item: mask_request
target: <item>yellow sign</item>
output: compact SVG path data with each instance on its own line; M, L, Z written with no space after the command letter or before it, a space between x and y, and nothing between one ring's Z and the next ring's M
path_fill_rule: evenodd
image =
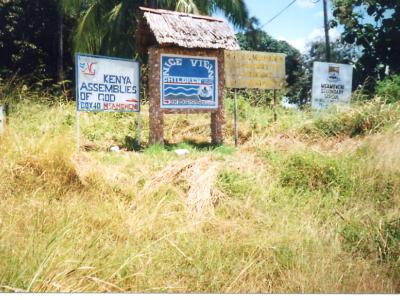
M232 88L247 88L270 89L280 89L283 87L285 80L285 54L277 53L258 52L248 51L231 51L225 50L224 53L225 83L225 87Z

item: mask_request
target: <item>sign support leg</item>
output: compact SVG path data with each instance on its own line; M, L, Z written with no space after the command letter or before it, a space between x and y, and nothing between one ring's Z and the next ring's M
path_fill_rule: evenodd
M274 116L274 120L276 123L277 119L277 104L276 89L274 89L273 92L273 96L274 100L273 98L274 103L273 106Z
M5 124L8 125L9 123L9 103L5 103L4 109L5 117Z
M238 121L237 104L237 91L238 90L234 89L234 129L235 147L239 146L238 145Z
M138 139L137 139L139 150L140 152L141 142L141 112L139 109L138 114Z
M4 125L3 116L3 106L0 106L0 136L3 132Z
M76 112L76 122L77 126L76 130L78 131L76 131L77 137L77 150L79 153L80 147L80 115L78 109Z

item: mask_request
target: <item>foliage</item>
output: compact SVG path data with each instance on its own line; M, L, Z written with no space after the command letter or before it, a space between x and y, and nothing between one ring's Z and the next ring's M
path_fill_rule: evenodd
M259 22L257 18L251 17L248 21L243 32L238 33L237 36L240 46L242 50L258 51L283 53L286 54L286 59L285 63L287 78L287 83L289 87L288 97L295 98L295 102L305 97L304 90L299 90L300 81L303 76L305 71L302 65L304 63L303 58L299 51L284 41L280 41L273 38L264 31L258 28Z
M0 26L6 30L0 31L1 78L9 78L16 73L20 76L26 76L28 84L39 83L43 88L63 78L73 81L73 52L78 51L132 58L135 48L135 31L137 23L138 6L149 6L168 9L209 14L217 10L225 12L229 20L238 26L242 26L247 19L247 10L243 0L227 1L182 1L162 0L158 1L104 0L59 0L55 1L47 0L39 1L17 0L15 1L0 1Z
M377 96L382 98L384 102L389 103L399 102L400 100L400 75L395 75L393 76L385 79L381 81L378 81L376 90L376 94Z
M313 123L307 124L301 128L301 133L309 135L322 135L326 137L339 136L346 136L353 137L359 135L363 135L375 133L396 122L400 117L400 107L398 104L390 105L383 105L378 99L365 104L359 104L346 111L340 109L336 111L334 107L329 111L319 114L316 118Z
M13 1L0 1L0 27L4 29L0 31L0 46L1 66L2 68L0 76L4 78L9 78L16 73L21 77L25 76L29 82L36 82L45 80L49 83L53 83L56 77L57 69L58 54L56 42L59 40L58 23L58 19L61 9L56 1L48 0L38 1L17 0ZM68 14L64 19L64 23L65 33L63 43L66 50L63 55L65 64L70 66L67 70L70 79L72 75L72 56L71 43L68 35L72 32L74 24L73 19Z
M5 30L0 30L0 52L3 76L7 77L18 71L19 75L33 74L42 78L55 72L52 60L56 57L51 40L52 41L56 39L56 32L47 29L56 27L56 20L57 8L53 1L45 1L42 6L38 1L17 0L15 1L0 1L0 27Z
M77 30L74 37L76 50L79 51L107 55L112 55L124 57L131 57L135 50L135 32L137 24L139 6L143 6L188 12L208 15L217 10L222 11L228 18L231 21L238 26L242 26L247 19L247 8L242 0L229 1L215 0L204 1L186 0L156 0L152 1L146 0L139 1L121 0L116 1L112 0L83 0L84 7L79 20Z
M344 26L343 41L352 45L361 47L363 53L357 63L357 70L361 75L360 80L357 84L364 84L367 90L372 91L375 85L376 80L383 79L386 73L396 74L400 72L400 48L399 44L400 36L400 7L397 0L359 0L355 1L347 0L333 0L334 9L333 14L337 21L332 22L334 26L338 23Z
M347 44L343 44L339 39L335 41L330 43L331 53L331 62L335 63L352 64L356 63L358 57L358 53L357 49ZM307 60L311 62L316 61L325 61L326 51L326 45L324 40L321 39L317 40L311 41L309 53L307 55Z
M313 153L307 153L303 154L299 153L290 156L284 164L280 172L280 183L285 186L292 187L298 191L302 192L309 191L314 191L333 192L338 189L343 192L347 192L352 185L351 178L348 177L348 171L335 159Z

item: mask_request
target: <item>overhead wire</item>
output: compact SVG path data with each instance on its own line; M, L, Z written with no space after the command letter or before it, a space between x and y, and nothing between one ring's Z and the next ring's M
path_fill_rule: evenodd
M294 0L291 2L285 7L274 16L261 26L258 28L261 29L270 23L274 20L286 10L294 4L297 0ZM321 1L319 0L311 0L312 3L315 4Z
M298 0L294 0L292 1L285 7L274 16L266 22L266 23L259 27L259 29L261 29L270 23L280 15L291 6Z

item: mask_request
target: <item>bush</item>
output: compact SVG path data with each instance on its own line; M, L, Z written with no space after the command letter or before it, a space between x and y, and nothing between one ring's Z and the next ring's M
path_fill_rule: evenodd
M292 187L297 190L302 191L328 191L339 188L342 193L350 189L352 181L346 173L346 168L339 163L339 160L334 159L324 156L320 156L316 154L293 154L282 167L280 173L280 183L284 186Z
M347 250L356 251L366 257L373 255L382 262L393 262L398 263L398 259L400 254L400 219L394 219L392 220L382 220L377 223L367 224L358 220L353 220L343 226L341 234L345 242L345 246L350 249Z
M352 137L361 135L377 133L387 126L397 122L400 117L400 106L397 104L383 104L378 101L374 101L360 106L356 106L346 111L336 111L330 110L318 116L310 123L305 125L300 128L300 133L308 135L313 135L329 137L338 136L347 136Z
M378 82L377 84L376 93L377 96L382 98L385 103L392 103L399 102L400 100L400 75L397 75L390 77Z

